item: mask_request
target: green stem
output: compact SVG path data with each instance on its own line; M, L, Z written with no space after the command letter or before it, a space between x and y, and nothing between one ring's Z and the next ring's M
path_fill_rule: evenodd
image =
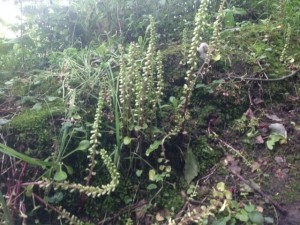
M5 220L7 225L13 225L13 223L10 215L9 210L6 204L6 202L0 189L0 202L2 206L2 208L4 212Z

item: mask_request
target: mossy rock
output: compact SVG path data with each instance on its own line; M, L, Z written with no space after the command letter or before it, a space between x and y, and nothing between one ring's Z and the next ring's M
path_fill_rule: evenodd
M64 109L61 101L57 101L56 103L52 103L49 105L44 104L40 110L26 109L18 115L12 119L12 121L4 127L4 130L7 130L7 133L14 133L8 136L8 144L19 151L24 152L30 156L39 158L44 157L48 155L52 145L53 145L53 140L55 136L55 128L51 122L56 116L63 115Z

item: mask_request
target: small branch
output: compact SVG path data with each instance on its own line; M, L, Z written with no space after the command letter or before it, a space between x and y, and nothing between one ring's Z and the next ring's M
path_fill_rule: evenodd
M228 78L231 79L231 78L235 79L238 79L242 81L246 80L247 81L259 81L266 82L277 81L281 81L289 78L295 76L299 71L300 73L300 69L299 69L295 71L290 74L279 78L269 79L253 78L245 77L241 76L243 77L232 76Z
M237 177L244 183L250 187L258 193L268 201L279 211L284 215L286 215L288 214L288 210L281 206L268 195L265 193L260 189L254 185L249 181L247 180L239 174L234 171L230 170L231 173Z

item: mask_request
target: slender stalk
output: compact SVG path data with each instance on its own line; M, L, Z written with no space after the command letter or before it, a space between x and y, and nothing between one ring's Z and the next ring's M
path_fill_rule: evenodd
M6 202L2 193L0 189L0 202L2 206L2 208L4 212L5 220L7 225L13 225L13 224L10 213L9 214L9 210L6 204Z
M109 73L108 73L110 77L110 81L109 84L112 97L113 101L114 113L115 129L116 145L116 151L114 155L114 163L117 168L118 166L121 150L121 143L120 124L120 114L118 104L119 106L118 97L118 91L119 81L117 80L116 86L115 88L114 82L114 78L112 70L110 66L108 66Z

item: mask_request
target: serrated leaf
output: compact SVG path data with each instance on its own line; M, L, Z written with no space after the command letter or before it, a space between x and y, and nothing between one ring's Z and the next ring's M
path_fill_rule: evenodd
M145 156L148 156L160 146L162 141L160 140L158 141L157 139L153 144L152 143L148 149L147 149L145 154L147 155Z
M198 175L198 163L195 156L191 150L189 148L185 154L184 158L185 162L184 173L185 180L189 183Z
M149 180L154 181L155 181L155 179L156 171L154 169L150 169L152 170L149 170Z
M264 221L264 219L261 213L256 211L253 211L248 214L250 220L254 223L258 225L263 225Z
M85 151L89 148L90 144L90 141L88 140L82 140L79 144L77 148L74 150Z
M123 143L125 145L129 145L130 144L132 139L130 137L126 136L125 138L124 136Z

